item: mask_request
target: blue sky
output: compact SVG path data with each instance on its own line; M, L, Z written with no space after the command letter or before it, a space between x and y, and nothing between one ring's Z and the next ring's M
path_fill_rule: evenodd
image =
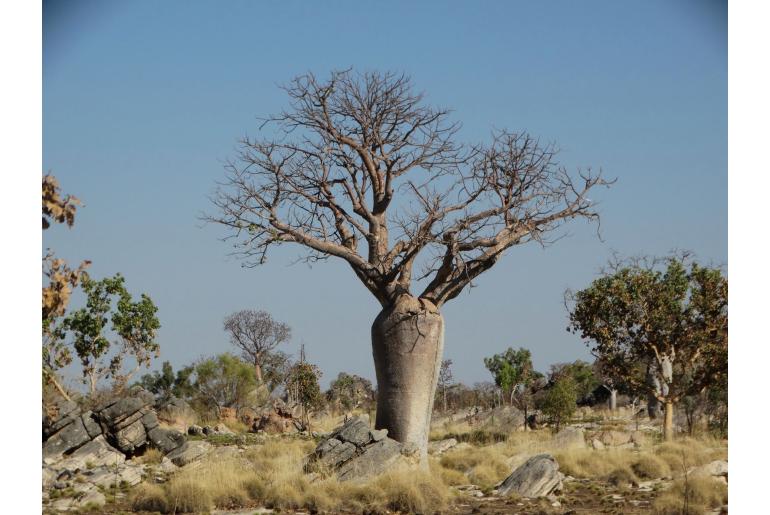
M447 330L445 355L455 361L455 378L469 383L490 379L481 359L510 346L531 348L536 367L545 371L550 363L589 357L583 344L567 331L562 291L587 285L612 252L663 254L673 248L691 249L705 262L727 264L727 68L726 1L645 1L629 2L597 1L491 2L376 2L94 1L44 2L43 168L56 174L64 189L85 201L73 229L57 227L44 233L44 244L71 262L92 259L91 273L98 277L122 272L131 291L148 293L160 307L162 359L180 367L198 357L231 349L221 326L224 315L241 308L265 309L294 328L293 352L304 342L308 358L321 366L325 384L342 370L374 378L368 329L380 306L341 262L288 266L297 253L285 247L263 267L245 270L228 252L221 229L199 223L198 214L212 209L207 199L241 136L258 134L255 118L284 108L285 94L276 86L307 70L322 75L335 68L405 71L431 103L454 109L453 118L463 123L463 139L484 140L492 127L523 129L561 146L560 162L571 168L590 165L619 180L613 188L596 193L602 216L600 241L593 226L570 226L570 236L545 250L535 245L514 248L471 289L444 307Z

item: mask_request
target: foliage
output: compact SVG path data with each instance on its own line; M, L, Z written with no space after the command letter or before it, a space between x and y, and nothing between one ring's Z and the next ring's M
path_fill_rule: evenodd
M323 405L323 396L318 382L321 376L320 369L315 365L305 362L298 362L291 367L286 382L286 387L292 399L300 404L303 408L303 414L306 425L309 421L309 411Z
M160 323L156 315L157 307L147 295L142 294L140 300L135 301L125 287L125 280L120 274L97 281L84 274L80 284L87 298L86 307L74 311L62 321L62 331L72 335L72 345L82 365L84 381L89 383L91 394L95 393L98 382L102 379L111 377L120 384L125 384L131 376L143 366L149 366L151 359L159 354L159 345L155 340ZM124 361L129 355L136 363L135 368L126 374L121 373ZM109 322L111 322L110 330L118 337L118 342L112 342L107 332Z
M180 369L174 374L173 368L169 361L163 361L161 372L157 371L150 374L144 374L140 379L139 383L142 387L151 392L161 399L167 399L173 396L184 398L188 398L193 394L194 390L190 382L190 377L194 371L194 367L190 366Z
M577 394L577 387L573 379L568 375L557 380L546 392L542 402L541 408L544 415L549 418L551 422L555 424L557 432L563 423L569 419L576 410Z
M571 363L556 364L551 366L550 381L554 382L563 377L571 377L575 384L578 401L589 401L592 393L600 383L594 373L593 366L581 360L577 360Z
M526 414L532 406L535 393L543 388L543 375L533 369L530 350L522 348L515 351L510 347L503 353L484 359L485 366L494 376L495 384L501 388L506 398L510 404L524 411L526 420Z
M64 316L73 288L77 287L84 270L90 265L90 261L83 261L77 269L71 269L63 259L55 258L50 249L43 258L43 273L49 283L42 288L42 352L43 372L46 380L53 384L65 398L69 397L56 378L56 371L70 364L72 360L71 352L64 340L64 330L59 319ZM70 228L74 223L76 208L81 202L70 194L62 197L58 182L52 175L48 174L42 178L42 230L48 229L52 222L64 223Z
M594 281L588 288L568 296L574 304L570 312L570 330L580 335L602 361L602 365L609 375L628 384L637 391L645 392L671 407L687 395L695 395L721 380L727 373L727 341L728 325L727 302L727 281L718 269L699 266L686 255L675 255L664 259L640 260L613 263L610 273Z
M288 341L291 337L291 329L287 324L274 320L270 314L264 311L242 310L231 314L225 318L223 325L230 338L231 343L241 351L244 360L254 365L258 382L263 382L262 368L267 355L280 344Z
M285 384L285 380L292 365L290 355L278 350L275 350L266 354L263 358L261 366L263 383L266 384L271 392L275 390L279 387Z
M190 381L195 394L194 399L204 406L219 413L221 408L228 407L239 409L246 405L248 395L253 392L257 385L254 367L229 353L224 353L213 357L200 360L194 365L192 377Z
M369 403L374 400L374 393L371 382L367 379L354 374L349 374L341 371L337 378L331 382L330 387L326 395L327 399L341 408L347 411Z

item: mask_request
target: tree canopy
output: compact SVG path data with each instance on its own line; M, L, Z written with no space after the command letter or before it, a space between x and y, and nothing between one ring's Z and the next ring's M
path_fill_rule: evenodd
M496 130L487 145L458 142L459 123L450 120L450 110L426 105L423 95L415 92L409 77L392 73L344 71L334 71L326 81L309 74L297 77L284 87L290 102L289 108L264 120L261 129L273 130L267 138L243 138L238 157L227 164L225 180L211 200L220 212L207 218L229 229L227 238L234 240L234 251L251 267L265 262L272 246L294 243L308 250L303 259L312 261L332 257L343 259L383 306L392 305L401 294L410 294L413 280L427 280L419 298L439 306L456 296L479 275L493 266L507 248L531 241L547 244L561 225L574 218L596 220L595 202L588 197L589 190L609 183L591 169L570 173L556 161L557 148L525 133ZM423 256L419 270L414 269L418 256Z

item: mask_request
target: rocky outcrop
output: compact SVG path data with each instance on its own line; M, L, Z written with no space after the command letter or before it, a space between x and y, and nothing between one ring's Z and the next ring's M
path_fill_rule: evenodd
M387 430L370 430L368 416L359 416L350 419L318 444L315 450L309 457L306 470L310 472L334 472L341 481L370 478L402 463L411 463L417 459L417 450L414 446L404 445L387 437Z
M174 429L161 427L153 405L153 395L138 388L125 397L115 398L97 405L92 411L83 411L73 402L58 398L48 406L43 415L43 489L68 489L75 494L75 498L51 499L50 506L57 510L77 509L84 506L104 504L104 497L99 490L120 485L134 485L141 482L146 472L144 465L128 459L150 447L158 449L166 455L161 471L185 465L205 455L211 446L205 442L187 442L184 434Z
M554 457L548 454L541 454L530 458L502 482L497 489L497 494L503 496L515 493L523 497L534 498L547 496L562 489L563 474L558 470L559 466Z

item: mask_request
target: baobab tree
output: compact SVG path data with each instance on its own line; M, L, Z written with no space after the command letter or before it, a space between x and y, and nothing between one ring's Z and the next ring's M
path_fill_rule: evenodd
M288 341L291 337L291 328L287 324L274 320L270 314L261 310L242 310L225 317L223 324L224 329L229 335L232 344L240 350L243 359L253 365L258 383L262 385L263 379L262 368L267 356L271 352L280 344Z
M450 121L448 110L427 105L406 76L380 72L356 73L349 70L333 72L326 81L309 74L298 76L283 88L289 96L289 108L263 120L260 130L272 130L267 138L243 138L238 157L226 164L226 177L211 199L219 211L208 219L226 226L235 251L249 267L264 263L271 247L291 243L305 248L299 260L316 261L333 257L343 260L383 308L373 322L371 333L378 388L376 428L386 428L397 441L414 443L426 457L428 429L443 350L444 324L440 309L483 273L493 267L508 248L531 242L547 244L555 239L557 229L574 218L598 220L594 201L587 196L590 190L609 183L590 169L570 173L556 161L557 148L522 132L492 131L490 143L469 145L458 142L459 123Z

